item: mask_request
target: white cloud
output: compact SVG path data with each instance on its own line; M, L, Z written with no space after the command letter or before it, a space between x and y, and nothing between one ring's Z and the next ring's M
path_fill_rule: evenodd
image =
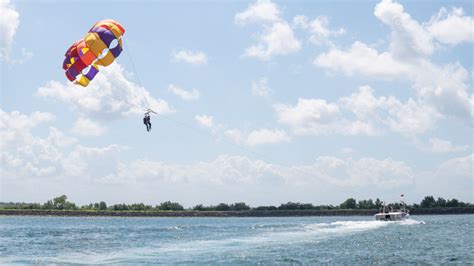
M106 127L102 125L98 122L87 118L79 117L76 121L73 126L72 131L73 133L84 136L99 136L104 134L106 130Z
M334 121L338 116L340 111L337 105L329 103L322 99L302 99L300 98L295 106L291 106L280 104L275 105L275 110L278 112L279 122L290 125L294 126L299 125L306 125L326 123Z
M281 19L279 9L277 5L268 0L259 0L254 4L249 6L247 10L236 14L235 21L238 24L244 25L249 23L260 22L264 24L264 32L257 36L257 44L251 46L246 49L243 55L245 57L257 58L263 60L268 60L277 55L285 55L299 51L301 47L300 41L296 38L290 25L285 20Z
M49 122L55 119L54 115L50 113L36 111L29 115L22 114L17 111L13 111L9 113L4 111L0 109L0 148L2 149L10 145L15 145L23 143L32 139L30 131L33 128L39 125L44 123Z
M442 117L438 112L428 105L410 98L406 102L402 102L393 96L385 97L386 96L376 97L373 90L370 86L361 86L358 91L352 94L348 97L343 97L339 100L339 104L349 111L354 113L360 120L371 121L388 126L390 130L398 132L407 135L411 135L423 133L433 128L438 120Z
M116 62L111 65L102 69L86 88L83 88L71 83L64 84L57 81L51 81L37 90L36 96L58 100L70 106L82 114L82 116L101 120L106 119L114 119L133 115L142 114L147 102L150 108L160 114L166 114L174 112L165 100L153 98L146 89L128 80L126 76L128 74L122 66Z
M197 121L199 125L204 126L202 127L213 128L214 126L213 118L212 116L202 115L195 115L195 120Z
M173 198L174 189L170 189L154 201L173 199L188 204L195 204L199 201L208 204L222 202L245 201L250 204L278 204L289 200L311 202L312 198L306 195L319 194L325 201L342 201L348 194L358 190L354 197L377 197L380 193L389 194L401 191L413 190L418 198L430 194L460 198L461 200L472 199L472 170L474 155L447 160L438 167L429 172L417 173L405 162L388 158L377 159L368 157L357 159L320 156L312 163L304 165L284 165L255 160L242 156L221 155L210 161L202 161L186 164L175 164L143 159L139 159L128 162L121 161L121 154L127 147L113 144L102 147L87 147L77 144L77 140L68 137L53 127L46 137L33 136L31 126L20 126L23 132L22 139L3 146L0 153L0 174L5 198L11 198L18 192L17 187L30 192L34 191L40 183L46 188L54 187L82 202L90 202L90 189L96 189L102 193L101 199L110 202L110 198L120 200L131 191L140 191L137 197L128 198L128 201L149 201L156 197L156 189L160 187L178 188L185 192ZM1 112L1 131L9 127L7 121L16 118L27 118L37 125L50 121L47 115L35 114L27 116L22 114ZM257 140L279 135L280 130L259 130L252 134L243 134L245 141ZM362 190L367 187L377 188L376 192ZM79 199L80 190L87 191ZM57 193L53 188L49 193ZM154 195L149 198L143 195Z
M287 22L278 22L265 29L265 32L259 36L258 44L252 46L246 49L244 55L246 57L254 57L263 60L268 60L272 57L276 55L284 55L296 52L300 50L301 44L297 38L294 35L293 31Z
M310 21L307 17L302 15L298 15L293 18L293 23L294 27L308 30L310 34L309 40L315 44L330 44L329 38L333 36L337 36L345 34L346 32L344 28L340 28L336 30L331 30L329 27L329 20L327 17L321 16L315 19Z
M19 14L13 5L11 5L9 0L1 0L0 3L0 37L1 41L0 52L0 59L8 60L9 56L10 50L13 44L15 35L20 22L19 19Z
M384 97L386 96L375 97L373 89L369 86L361 86L358 90L349 96L343 97L332 103L322 99L299 99L296 105L281 104L275 104L274 109L278 118L278 122L289 126L296 135L328 135L332 134L351 135L377 135L381 133L384 128L407 135L414 135L423 133L434 128L436 123L443 116L429 105L423 103L409 98L405 103L392 96Z
M73 150L70 153L64 154L64 158L61 160L61 164L63 171L63 175L66 177L81 177L81 178L94 180L95 179L99 180L113 173L117 168L120 162L119 158L121 152L126 150L129 148L121 145L114 144L102 147L88 147L80 145L75 146Z
M340 71L349 76L362 75L384 80L407 80L413 83L413 87L416 91L421 102L440 113L459 118L468 122L474 114L474 96L470 94L466 83L468 78L468 73L459 63L451 64L441 67L437 66L426 60L421 60L414 63L401 62L394 59L391 54L386 52L379 54L376 50L365 45L359 42L355 42L349 50L345 51L334 48L327 53L322 54L317 57L314 62L316 66L331 69L336 71Z
M206 54L200 51L196 52L187 50L181 50L181 51L173 53L173 57L176 62L183 62L194 65L202 65L207 64L208 59Z
M355 150L353 148L349 147L344 147L340 149L340 153L345 154L351 154L355 152Z
M272 144L284 142L288 142L290 141L290 137L288 136L284 130L279 130L259 129L261 130L256 130L249 133L246 140L246 144L249 146L254 146L264 144Z
M355 135L373 135L377 133L370 122L360 121L361 120L349 121L343 117L340 107L335 103L329 103L322 99L302 99L300 98L295 106L283 104L278 104L274 105L274 109L278 117L279 122L290 127L295 134L302 135L327 135L332 134Z
M224 135L229 138L234 142L238 144L243 144L250 147L254 147L259 145L274 144L285 142L289 142L291 139L288 135L284 130L274 129L275 130L268 129L264 129L254 130L249 133L242 132L241 130L235 129L229 129L224 132Z
M48 136L40 137L33 134L33 130L40 125L51 121L55 117L48 113L35 112L30 115L25 115L16 111L9 113L0 110L0 145L1 149L0 156L0 175L5 183L17 182L22 183L40 178L55 181L80 176L83 181L87 178L96 178L105 173L109 174L116 169L118 158L118 153L127 148L119 145L111 145L104 147L86 147L78 144L78 140L68 136L56 128L50 126Z
M390 158L379 160L372 158L362 158L358 160L355 160L351 158L345 159L341 159L334 157L319 157L317 160L316 167L324 174L329 177L328 181L341 186L349 186L356 187L370 185L380 188L383 187L400 187L405 185L409 185L413 182L414 176L413 170L404 162L394 160Z
M255 96L256 95L266 98L273 94L273 90L268 86L268 80L266 77L262 77L257 81L252 82L252 92Z
M429 34L416 20L412 19L410 15L404 11L404 9L402 5L391 0L383 0L376 5L374 12L375 16L390 27L392 31L391 36L390 51L393 56L404 59L410 59L415 56L428 56L432 54L435 47L432 38Z
M463 157L456 157L443 162L441 164L431 171L419 174L416 179L416 190L419 195L433 195L448 198L455 198L463 201L474 202L474 173L473 169L474 163L474 154Z
M244 187L249 186L267 186L272 187L273 190L283 186L287 191L298 190L309 185L314 188L331 186L340 189L370 186L378 188L398 188L408 186L413 183L415 175L412 170L406 163L388 158L381 160L370 158L363 158L356 160L351 158L343 159L335 157L318 157L313 164L298 166L285 166L277 164L272 164L258 160L254 161L246 157L238 156L220 155L214 161L206 162L200 162L189 165L175 165L146 160L138 160L125 167L121 167L111 182L119 180L127 182L131 175L140 180L144 179L151 182L162 181L173 183L180 183L201 184L201 186L213 186L217 185L222 189L237 185ZM285 195L279 195L279 200Z
M435 153L450 153L466 151L470 148L469 147L468 145L457 146L455 145L450 141L437 138L430 138L427 143L423 143L418 141L416 143L417 147L421 149L422 150Z
M386 52L379 54L377 50L366 45L366 44L359 42L355 42L348 50L342 50L338 48L331 48L328 52L318 55L313 62L316 66L330 69L336 71L340 71L349 76L363 75L366 76L374 76L378 78L391 80L402 77L413 76L414 70L408 64L395 60L390 53Z
M432 36L442 43L453 45L464 42L474 42L474 18L467 16L465 16L462 8L453 8L450 13L446 8L442 7L439 11L437 15L433 16L430 20L426 25L427 29Z
M343 97L339 99L340 104L349 110L351 110L358 118L365 119L374 119L376 116L376 112L378 108L383 105L386 98L384 97L377 98L374 94L374 90L369 86L365 85L366 86L360 86L358 90L347 97Z
M280 20L280 12L278 6L269 0L257 0L257 2L253 4L249 5L247 9L241 12L236 14L234 18L235 23L242 25L258 22L272 22Z
M430 129L433 129L437 121L442 116L437 111L430 106L414 100L410 98L405 104L392 97L390 97L386 103L389 114L385 121L392 130L398 132L406 134L418 134L423 133Z
M384 0L376 6L374 13L378 18L391 27L391 39L389 51L380 52L357 40L349 49L332 48L327 52L316 57L313 63L319 67L341 72L349 76L364 76L376 79L410 81L418 96L415 101L436 110L440 114L461 119L471 126L474 113L474 95L470 92L468 83L469 72L458 62L441 65L436 65L429 60L429 56L433 53L435 46L432 37L424 26L412 19L410 15L406 13L401 5L390 0ZM432 19L429 25L435 25L439 18ZM457 17L462 16L457 10ZM463 21L468 18L463 17Z
M31 178L47 176L57 171L57 167L51 163L60 160L61 157L60 150L76 142L75 139L67 137L61 132L55 128L50 127L48 136L42 138L34 137L31 130L40 125L52 121L55 117L51 113L35 112L29 115L22 114L17 111L7 113L0 109L0 176L6 179L17 178L25 176Z
M186 90L179 87L173 84L171 84L168 86L168 90L170 91L181 98L182 99L186 101L197 100L200 96L200 92L196 89Z

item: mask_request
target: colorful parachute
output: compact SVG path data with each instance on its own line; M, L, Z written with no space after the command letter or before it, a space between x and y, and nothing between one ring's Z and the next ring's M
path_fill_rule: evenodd
M98 22L91 28L84 38L77 41L67 50L63 64L63 68L68 79L76 84L86 87L99 71L99 66L108 66L119 56L122 51L122 37L125 32L124 28L117 22L111 19L107 19Z

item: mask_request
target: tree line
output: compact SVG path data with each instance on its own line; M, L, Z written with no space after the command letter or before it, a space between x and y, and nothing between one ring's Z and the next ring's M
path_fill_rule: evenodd
M104 201L78 206L74 203L69 201L66 195L53 198L42 204L38 203L16 203L10 202L8 203L0 202L0 208L5 209L31 209L54 210L66 210L109 211L184 211L185 209L182 205L176 202L166 201L154 206L141 203L107 205ZM223 203L207 206L200 204L185 210L192 211L244 211L253 210L257 211L278 210L321 210L344 209L379 209L383 207L383 203L378 197L375 201L371 199L358 201L353 198L349 198L338 205L314 205L310 203L290 202L281 204L278 206L265 206L251 207L244 202L240 202L231 204ZM425 196L419 204L415 203L410 205L406 205L407 209L430 208L446 208L469 207L474 207L474 204L460 201L456 199L446 199L439 197L436 199L432 196ZM401 207L399 203L389 204L396 209Z

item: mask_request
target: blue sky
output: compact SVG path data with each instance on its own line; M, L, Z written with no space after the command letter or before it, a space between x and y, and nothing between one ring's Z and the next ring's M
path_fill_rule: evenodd
M82 204L102 200L109 202L143 202L154 204L167 200L178 201L186 205L244 201L252 205L277 204L289 201L311 202L317 204L337 204L349 197L394 200L403 192L408 202L417 202L427 194L473 202L473 136L474 98L472 88L474 26L471 1L384 1L334 2L282 1L172 2L108 1L98 2L2 1L0 24L2 43L0 54L1 69L0 160L0 201L43 201L65 193L71 200ZM69 83L61 67L66 49L83 36L95 22L107 18L115 19L125 27L124 51L112 66L103 68L86 89ZM148 134L141 120L146 99L159 114L152 117L153 130Z

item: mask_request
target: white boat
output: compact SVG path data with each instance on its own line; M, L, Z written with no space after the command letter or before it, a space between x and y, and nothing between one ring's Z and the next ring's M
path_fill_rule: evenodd
M399 210L393 210L392 206L388 208L384 205L382 210L383 211L374 215L375 220L380 221L398 221L403 220L409 218L409 211L405 208L405 204L402 200L403 207Z

